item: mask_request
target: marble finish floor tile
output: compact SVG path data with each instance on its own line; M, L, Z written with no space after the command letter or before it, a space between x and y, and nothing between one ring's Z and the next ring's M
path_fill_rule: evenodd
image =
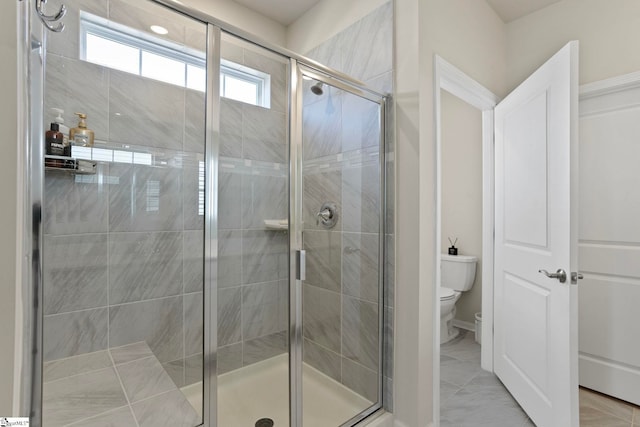
M470 360L460 360L455 359L447 361L441 363L441 379L458 386L462 387L469 382L482 371L478 361Z
M111 360L107 351L101 351L79 355L47 362L44 362L43 381L48 382L72 376L106 368L111 366Z
M462 334L460 336L450 342L441 345L441 356L445 356L459 360L480 360L480 353L481 347L475 340L474 333L468 333Z
M444 380L441 380L440 385L440 401L442 405L457 392L461 388L458 386L450 383Z
M121 381L128 398L129 402L134 403L161 393L175 390L176 386L171 378L157 359L153 356L124 364L118 365L116 368L120 376Z
M140 427L155 427L164 425L168 426L183 427L192 427L201 424L200 417L180 390L177 389L152 398L133 404L133 409L137 420Z
M44 384L43 393L43 415L45 427L54 427L63 426L84 419L127 405L126 398L113 367L107 368L54 381Z
M97 416L82 420L68 425L67 427L112 427L135 426L136 424L133 414L129 406L128 405L111 411L105 412Z
M504 387L494 374L482 370L480 366L480 345L475 342L473 334L462 331L460 336L454 340L441 346L441 381L440 385L441 401L441 427L448 427L509 426L520 427L533 425L525 413Z
M535 427L533 423L494 374L481 370L480 365L480 345L475 342L473 333L461 331L461 336L452 341L441 346L441 381L440 385L441 419L441 427L475 427L482 426ZM580 427L640 427L640 408L630 404L581 387L579 394L580 398Z
M145 341L134 343L123 346L110 348L109 351L113 359L113 362L117 365L130 362L147 357L153 356L153 353Z
M45 367L45 374L50 374L44 383L43 396L43 427L136 427L172 425L190 427L200 424L200 417L171 379L165 369L145 342L139 342L103 351L50 362Z

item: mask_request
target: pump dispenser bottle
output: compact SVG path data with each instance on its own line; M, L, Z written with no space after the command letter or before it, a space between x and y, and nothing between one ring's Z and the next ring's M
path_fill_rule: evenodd
M69 138L72 144L78 146L89 147L93 147L94 143L94 131L87 128L86 121L87 115L83 113L75 113L79 118L79 122L77 127L71 129L69 133Z
M46 151L46 155L51 155L64 156L63 135L59 130L59 125L55 122L51 124L50 130L47 131L45 135Z
M50 130L46 131L45 136L45 149L46 155L59 156L64 156L63 134L59 132L59 128L57 123L51 123ZM63 162L59 159L45 158L45 166L54 167L58 167L62 166Z
M63 141L65 156L71 156L71 148L68 136L70 132L69 126L64 125L64 119L62 115L64 114L64 110L57 108L51 108L52 111L56 116L53 121L54 123L58 124L59 132L63 134Z

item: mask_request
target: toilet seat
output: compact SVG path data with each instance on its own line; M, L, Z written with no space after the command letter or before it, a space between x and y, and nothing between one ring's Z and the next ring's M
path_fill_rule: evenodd
M453 299L455 299L456 295L455 291L449 288L444 287L440 287L440 301L447 301Z

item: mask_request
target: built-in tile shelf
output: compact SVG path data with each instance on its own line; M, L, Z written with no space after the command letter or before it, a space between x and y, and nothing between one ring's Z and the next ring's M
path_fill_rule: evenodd
M265 219L264 222L266 229L273 230L288 230L289 226L288 221L287 219L273 219L269 220Z
M79 159L63 156L45 155L45 170L75 174L90 175L96 174L97 162L83 159Z

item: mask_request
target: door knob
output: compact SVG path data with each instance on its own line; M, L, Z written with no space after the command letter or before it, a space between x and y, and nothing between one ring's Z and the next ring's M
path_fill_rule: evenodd
M543 274L549 278L557 279L561 282L559 283L564 283L566 282L567 276L566 272L562 269L558 269L556 273L550 273L546 270L542 269L538 272Z

